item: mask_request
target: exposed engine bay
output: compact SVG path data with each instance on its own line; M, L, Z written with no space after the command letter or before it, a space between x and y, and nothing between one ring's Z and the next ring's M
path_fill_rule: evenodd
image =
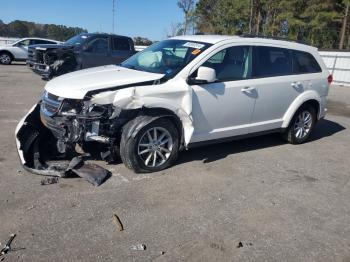
M108 171L96 165L85 164L83 160L84 155L99 159L100 158L109 162L114 162L118 154L118 147L116 142L120 136L120 126L127 120L120 111L114 109L112 105L91 105L87 102L82 100L68 99L62 99L46 92L45 91L42 100L32 108L19 125L18 130L16 130L17 145L20 150L19 152L21 161L25 169L33 173L41 175L65 177L72 172L80 176L85 177L98 185L97 180L101 182L110 175ZM132 113L129 112L130 117Z
M120 127L129 119L134 115L132 111L124 111L120 110L111 104L104 105L92 104L91 102L77 99L66 99L60 100L60 98L47 92L45 92L40 103L40 118L44 126L51 130L52 133L57 141L57 151L62 154L66 154L73 150L77 145L84 151L88 151L89 143L94 144L98 143L99 151L103 152L100 156L109 162L113 161L118 151L116 143L121 134Z

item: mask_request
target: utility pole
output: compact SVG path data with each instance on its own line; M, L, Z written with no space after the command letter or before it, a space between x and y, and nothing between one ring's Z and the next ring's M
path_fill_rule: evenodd
M113 1L112 14L112 20L113 18L112 25L112 32L114 35L115 31L115 0L111 0Z

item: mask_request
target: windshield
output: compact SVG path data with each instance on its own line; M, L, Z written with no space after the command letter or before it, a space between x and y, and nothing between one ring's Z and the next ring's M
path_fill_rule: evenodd
M199 42L194 42L182 40L165 40L154 44L141 52L138 53L128 59L121 64L122 67L127 67L127 68L155 73L165 74L165 78L169 79L173 77L180 71L197 56L209 47L211 46L211 44Z
M89 36L87 35L78 35L76 36L75 36L67 40L64 44L69 45L80 45L84 43Z

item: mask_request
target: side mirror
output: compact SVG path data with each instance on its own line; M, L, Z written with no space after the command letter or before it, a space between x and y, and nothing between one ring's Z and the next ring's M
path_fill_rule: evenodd
M215 69L203 66L202 66L198 68L197 73L197 77L189 80L193 84L203 84L212 83L216 81L217 80L216 76L216 72Z

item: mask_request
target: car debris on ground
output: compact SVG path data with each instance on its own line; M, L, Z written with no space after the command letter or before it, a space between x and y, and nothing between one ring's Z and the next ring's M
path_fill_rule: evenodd
M2 249L1 248L0 257L1 257L8 253L9 252L13 250L11 246L12 241L13 241L16 236L16 234L11 234L9 239Z
M41 181L41 185L46 185L55 184L59 182L59 181L58 177L50 177L48 178L42 179Z
M112 220L114 224L118 227L119 231L123 231L124 229L124 227L119 217L117 216L119 215L113 214Z
M142 251L146 250L146 245L144 244L138 244L136 245L132 245L130 248L130 250L137 251Z

